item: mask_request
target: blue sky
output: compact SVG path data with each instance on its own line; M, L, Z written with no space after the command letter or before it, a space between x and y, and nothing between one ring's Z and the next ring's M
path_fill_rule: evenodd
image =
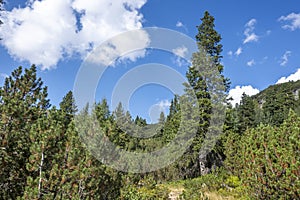
M163 0L93 0L89 1L79 0L43 0L39 1L29 0L28 2L20 1L8 1L5 7L7 11L3 13L1 18L4 23L0 28L0 37L4 39L0 41L0 83L2 84L5 76L10 74L13 69L20 65L27 67L34 63L39 66L39 74L49 89L49 97L53 105L58 105L65 93L73 88L76 75L84 58L90 50L111 37L125 31L148 27L160 27L175 30L185 34L192 38L197 34L196 26L200 24L204 11L209 11L215 18L216 30L222 35L224 75L231 79L231 90L229 94L238 102L242 92L252 95L273 84L300 79L300 50L299 46L300 36L300 3L292 0L283 1L279 0L267 1L250 0L244 1L228 0L223 2L215 0L189 0L185 1ZM178 58L174 54L157 50L150 50L146 52L137 52L125 60L108 69L98 87L96 96L98 100L104 97L111 101L111 93L119 78L137 65L154 62L170 66L183 75L187 69L187 63L177 62ZM133 95L130 101L130 110L134 115L139 114L151 121L152 115L157 116L154 108L165 111L173 94L168 88L153 84L141 87Z

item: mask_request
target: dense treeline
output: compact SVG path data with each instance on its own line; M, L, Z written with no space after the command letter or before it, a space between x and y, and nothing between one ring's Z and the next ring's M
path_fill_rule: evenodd
M120 173L107 168L97 160L91 156L81 143L74 126L74 117L76 110L73 97L71 92L66 95L60 104L60 108L51 107L47 98L47 87L44 87L41 79L36 77L36 67L33 66L23 72L21 67L15 70L10 77L5 80L4 86L0 88L0 111L1 115L0 128L1 156L0 167L1 167L0 178L0 199L87 199L93 198L96 199L113 199L118 196L121 183L121 178Z
M181 96L175 95L171 102L168 116L161 113L158 124L147 125L146 120L138 116L134 118L123 107L121 102L112 113L105 98L91 106L92 110L85 109L78 111L76 107L72 92L67 93L57 108L51 105L47 95L47 88L37 76L37 70L34 65L27 69L20 67L13 71L0 89L0 199L168 199L169 189L160 183L198 178L185 183L187 188L180 197L184 199L199 199L204 197L201 191L204 186L212 190L226 190L249 199L297 199L300 194L300 119L297 115L300 107L299 88L300 82L276 85L253 97L243 95L241 103L233 107L227 104L223 127L214 126L211 120L222 121L220 116L213 115L216 110L222 113L222 108L214 103L218 101L221 105L226 105L226 93L230 82L222 75L221 54L222 50L221 37L214 28L214 18L206 11L198 28L196 39L200 51L193 53L192 65L187 71L186 76L189 84L185 83L185 94ZM91 116L97 120L99 127L111 141L121 149L139 152L151 152L169 144L181 130L182 118L187 128L196 123L196 134L190 146L180 158L170 165L153 172L135 174L116 171L108 167L94 157L83 142L76 123L87 121ZM201 150L203 146L203 141L209 138L208 131L221 129L225 133L216 138L216 146L204 154ZM127 134L119 125L125 123L127 130L137 131L132 126L144 127L144 131L157 133L151 138L137 138ZM213 87L208 77L215 73L214 79L218 79L222 84ZM197 116L182 117L188 113L197 113ZM196 102L191 102L193 94L196 98ZM194 131L186 129L185 134ZM190 111L197 107L197 112ZM146 159L144 162L153 162Z

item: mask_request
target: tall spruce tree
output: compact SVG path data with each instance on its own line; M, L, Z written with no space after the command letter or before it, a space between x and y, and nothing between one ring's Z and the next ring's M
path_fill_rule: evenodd
M192 59L192 66L188 70L186 76L198 100L199 111L200 111L199 129L193 145L193 150L197 152L203 147L201 143L206 136L209 127L212 114L213 106L212 102L220 101L219 103L222 107L222 101L225 105L224 94L227 90L229 86L229 80L225 78L222 74L223 70L223 66L220 64L222 48L222 45L220 44L221 38L220 34L215 30L214 17L212 16L206 11L203 18L201 18L202 23L198 26L198 33L196 37L198 48L199 51L194 53ZM208 163L205 155L199 155L199 162L204 163ZM216 78L217 80L222 82L222 85L213 85ZM215 108L220 110L221 112L222 108ZM212 99L216 97L220 99ZM213 163L213 161L209 161L209 163ZM213 97L211 92L214 92ZM212 131L216 133L216 130ZM215 120L220 120L218 119L212 119Z

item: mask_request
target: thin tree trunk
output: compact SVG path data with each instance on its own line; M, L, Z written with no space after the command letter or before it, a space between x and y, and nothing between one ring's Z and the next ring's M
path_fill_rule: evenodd
M44 154L42 151L41 163L40 161L39 172L39 177L38 192L38 199L42 198L41 197L41 193L42 181L42 170L44 159Z

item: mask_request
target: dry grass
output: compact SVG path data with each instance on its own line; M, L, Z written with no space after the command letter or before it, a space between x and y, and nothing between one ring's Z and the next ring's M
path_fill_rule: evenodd
M231 196L226 196L226 197L221 195L214 192L206 192L204 193L209 199L210 200L233 200L237 199Z

